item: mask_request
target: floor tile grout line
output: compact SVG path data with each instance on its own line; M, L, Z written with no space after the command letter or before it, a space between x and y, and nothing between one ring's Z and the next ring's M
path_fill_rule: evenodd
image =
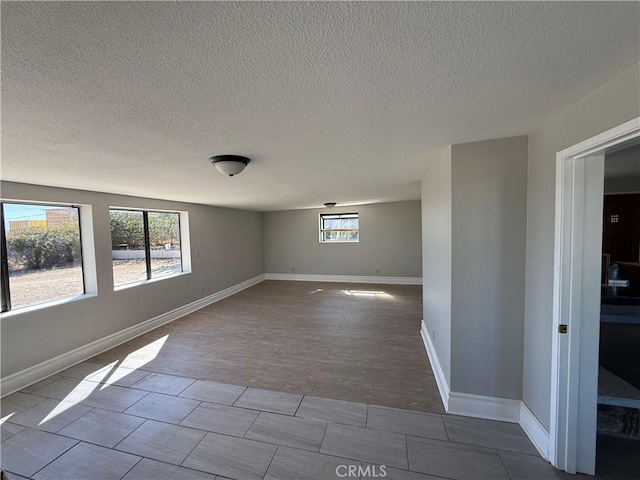
M130 408L131 408L145 398L151 393L153 392L148 392L132 404L128 406L122 410L116 412L123 413ZM141 390L133 389L136 391L143 391ZM109 410L110 409L103 408L105 410ZM103 407L94 407L97 408L101 408ZM126 387L124 388L128 388L130 387Z
M19 431L10 435L10 436L6 438L1 442L3 443L11 438L24 430L25 429L30 427L25 427L21 425L13 423L14 422L5 422L1 425L4 425L8 423L12 425L15 425L23 428Z
M122 389L131 390L141 392L147 392L132 404L128 406L121 410L107 408L103 406L97 406L90 403L84 403L91 399L91 395L97 391L99 394L102 390L101 389L97 390L94 388L88 396L79 401L73 404L74 406L78 405L82 405L87 406L93 408L98 408L104 410L115 412L122 413L126 410L134 405L144 398L150 393L155 393L138 389L132 389L129 387L116 386ZM64 398L47 397L41 396L46 400L54 400L60 403L65 402L70 403L74 402L64 399L68 397L68 393ZM109 388L115 385L111 385L101 384L97 382L92 382L100 385L104 385ZM45 402L40 402L33 406L38 406L39 404ZM18 414L22 413L28 409L18 412ZM81 380L79 384L85 380ZM79 380L74 378L73 380ZM69 377L63 377L66 378L71 378Z
M122 450L117 449L118 446L139 429L144 426L147 422L151 421L153 421L149 419L145 419L142 423L128 434L123 437L119 442L114 445L114 446L110 448L117 451L124 451Z
M72 440L93 445L104 448L115 450L115 446L116 446L129 435L143 424L147 419L143 419L144 421L132 431L124 437L113 446L107 446L84 439L80 439L62 433L56 432L55 435ZM140 418L139 416L135 418ZM65 428L67 427L63 427L63 429Z
M272 441L264 440L260 440L251 438L247 438L246 436L241 437L237 437L232 435L216 432L207 432L212 433L219 435L229 436L238 439L242 439L246 440L275 446L280 447L284 447L294 449L302 452L315 453L320 453L320 447L316 450L304 448L298 446L286 445L282 443L276 443ZM325 433L326 431L326 425L325 427Z
M149 371L150 374L163 375L163 376L174 377L189 380L193 381L192 382L184 388L187 388L193 383L197 380L197 378L181 375L151 371ZM145 380L150 375L146 375L146 376L137 381L133 384L128 387L129 388L136 388L135 385ZM139 369L131 369L136 371ZM129 368L127 367L122 367L125 368Z
M528 453L520 451L514 450L507 450L489 446L481 445L470 443L465 443L461 441L444 440L430 437L422 437L417 435L409 434L405 434L411 437L420 440L427 440L432 441L441 442L453 445L465 446L479 449L495 451L496 453L501 452L517 454L521 455L525 455L536 458L542 458L542 456L536 453Z
M524 455L535 458L539 458L544 460L548 462L548 460L544 459L536 450L536 453L529 453L520 451L510 450L506 450L502 448L495 448L499 455L500 453L501 452L509 454Z
M59 432L79 420L83 418L90 413L99 408L97 407L90 407L90 409L82 415L65 425L60 428L54 432L52 432L60 436Z
M444 421L445 415L441 415L441 420L444 427L445 432L447 439L448 442L451 442L451 440L447 426L446 422Z
M369 428L368 427L369 414L371 405L369 404L368 403L366 407L365 422L365 428Z
M302 453L313 454L329 457L340 460L359 462L366 462L362 460L341 456L336 455L331 453L324 453L320 451L315 451L307 450L296 447L286 445L272 444L268 445L273 445L279 448L285 448L295 450ZM398 469L407 471L409 470L398 467L391 467ZM263 441L251 440L260 443L268 443ZM372 461L367 463L373 463Z
M405 442L405 446L407 462L407 470L411 471L411 466L409 456L408 437L408 436L406 433L404 436Z
M240 438L246 439L246 436L258 419L262 413L265 413L262 411L260 411L253 420L250 426L249 427Z
M37 474L45 468L54 462L80 443L80 441L73 439L75 442L74 444L59 455L54 458L45 465L39 469L31 475L27 477L31 478ZM55 435L57 434L53 434L51 435Z
M197 468L183 466L182 464L184 461L177 465L173 463L168 462L164 460L160 460L144 456L138 455L136 456L141 456L142 460L148 460L154 462L161 463L168 466L173 467L177 467L199 472L201 472L207 475L212 475L216 476L216 475L206 471L197 469ZM157 479L160 480L165 480L163 479ZM127 451L123 453L128 453ZM130 454L133 455L135 454Z
M326 435L330 422L327 422L325 426L324 432L323 435L318 452L320 453L322 450L322 446L323 446Z
M210 432L206 432L205 434L181 461L180 460L179 466L186 468L190 468L188 467L184 467L184 463L193 453L200 445L205 439ZM213 474L216 476L217 478L217 474ZM188 427L183 427L186 428L190 428Z
M251 439L225 433L206 430L163 422L158 421L150 419L146 421L166 424L165 425L181 427L187 429L196 431L201 432L205 434L203 438L210 434L226 437L237 440L245 440L245 441L263 444L274 446L280 446L297 450L302 452L313 453L319 453L314 451L286 445L277 444L260 440ZM129 453L133 455L142 456L140 455L121 450L116 449L116 447L111 447L112 449L126 453ZM131 434L129 434L121 441L123 441L130 435L135 432L131 432ZM162 463L168 463L172 465L176 465L166 461ZM160 461L149 457L143 457L145 458L149 458L153 460ZM95 445L100 446L104 448L110 448L110 447L105 447L101 445ZM83 440L80 442L90 443ZM195 447L190 451L192 452L197 447ZM69 438L74 439L70 437L64 437ZM267 413L272 413L270 412L264 412ZM143 425L141 423L140 427Z
M306 394L304 395L303 395L295 411L292 416L295 417L297 417L297 416L297 414L304 401L304 400L308 395ZM299 418L301 418L302 417L298 417Z
M277 445L275 450L268 465L263 474L261 478L264 479L276 456L280 447L280 445Z
M199 407L205 402L199 401L198 402L178 423L178 426L182 426L180 424ZM195 401L197 401L196 399Z
M135 455L139 457L139 460L125 472L125 474L120 477L120 480L123 478L140 463L146 458L146 457L138 455Z
M497 449L495 449L496 454L499 459L500 462L506 473L508 478L511 480L513 480L513 478L510 473L507 467Z
M317 453L319 453L323 455L327 455L332 456L337 458L341 458L345 460L355 461L356 462L361 462L374 463L376 462L371 462L367 460L364 460L351 457L343 456L345 457L338 457L337 455L329 453L323 453L321 449L321 451ZM404 470L402 467L399 467L391 465L392 468L398 468Z

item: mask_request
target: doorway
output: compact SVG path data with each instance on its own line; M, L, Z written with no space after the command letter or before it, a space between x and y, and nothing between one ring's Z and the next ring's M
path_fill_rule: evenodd
M606 153L637 141L640 137L640 117L557 153L554 282L551 405L551 422L549 459L554 466L570 473L595 474L596 454L598 386L598 360L601 288L604 176Z
M596 473L598 477L613 473L618 478L637 478L638 467L637 460L640 456L640 138L637 143L607 152L605 158L603 217L603 257L600 320Z

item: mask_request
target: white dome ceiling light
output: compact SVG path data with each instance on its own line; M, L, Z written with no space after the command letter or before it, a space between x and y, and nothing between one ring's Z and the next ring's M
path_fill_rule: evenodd
M235 155L219 155L210 157L210 160L219 172L229 176L233 176L241 173L250 162L250 159L246 157Z

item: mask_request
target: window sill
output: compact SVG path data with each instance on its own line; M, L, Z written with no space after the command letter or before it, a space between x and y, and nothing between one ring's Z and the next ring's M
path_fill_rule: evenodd
M23 314L34 312L48 308L76 302L97 297L98 295L93 293L90 293L52 301L35 305L15 309L0 313L0 319L4 319Z
M321 241L318 243L323 244L358 244L359 242L359 240L355 241Z
M184 271L177 274L163 276L146 280L119 285L114 287L114 291L116 292L133 288L148 284L156 283L162 281L179 277L192 273L188 271Z

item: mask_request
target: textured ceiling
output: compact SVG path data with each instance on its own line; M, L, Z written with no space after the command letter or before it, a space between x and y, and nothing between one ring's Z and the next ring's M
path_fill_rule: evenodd
M533 125L559 112L639 60L639 2L610 3L550 2L317 3L107 2L6 2L2 2L2 179L7 180L261 210L318 207L324 202L361 203L419 199L419 181L436 155L449 144L527 133ZM226 153L251 156L252 162L242 175L231 178L220 175L207 160L210 155Z

